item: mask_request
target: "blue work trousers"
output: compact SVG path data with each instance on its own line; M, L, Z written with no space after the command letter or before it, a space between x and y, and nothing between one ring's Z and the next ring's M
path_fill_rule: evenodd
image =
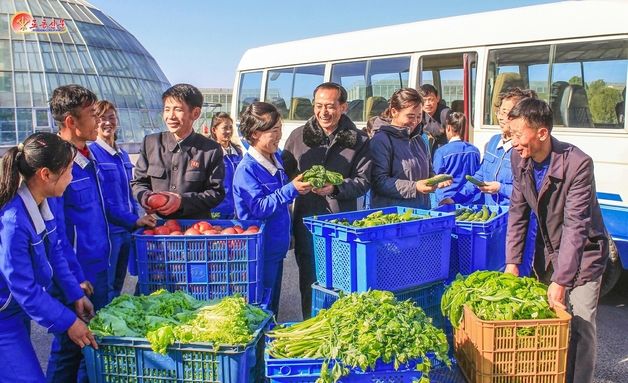
M265 294L270 289L271 294L268 308L277 315L278 313L279 304L283 273L283 258L273 258L275 259L266 260L264 264L263 285Z
M3 319L0 325L0 359L3 365L0 369L0 382L16 382L39 383L45 382L45 378L41 368L35 351L30 339L30 319L25 314Z
M129 261L129 256L132 243L131 240L131 233L127 232L120 232L110 234L111 250L110 261L108 273L108 302L112 301L115 297L119 296L123 287Z

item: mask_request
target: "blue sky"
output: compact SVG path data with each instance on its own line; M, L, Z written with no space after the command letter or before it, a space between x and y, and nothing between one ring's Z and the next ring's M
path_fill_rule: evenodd
M258 46L330 34L421 20L536 4L554 2L550 0L395 0L382 2L377 0L262 1L258 0L87 0L113 18L133 34L155 58L172 84L186 82L201 87L232 87L236 68L242 54L248 49ZM434 31L435 35L447 31Z

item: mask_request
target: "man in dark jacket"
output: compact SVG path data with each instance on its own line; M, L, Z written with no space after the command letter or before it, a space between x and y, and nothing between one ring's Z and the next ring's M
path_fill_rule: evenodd
M365 194L369 189L370 171L370 160L368 156L367 135L356 128L354 124L344 113L347 108L347 92L342 86L330 82L319 85L314 91L314 116L308 120L306 124L294 130L287 139L282 155L285 169L289 177L293 178L316 165L321 165L328 169L342 174L345 178L342 184L337 186L329 185L316 189L311 193L297 197L294 204L293 231L295 238L295 254L298 265L303 317L308 319L311 314L311 285L315 279L312 235L302 222L302 217L345 211L357 210L357 199Z
M421 95L423 99L423 115L421 125L423 131L427 132L430 137L430 142L429 153L433 159L435 150L449 142L445 133L445 124L447 116L451 113L451 109L445 105L439 96L438 90L432 84L425 84L420 87Z
M219 204L225 197L223 182L225 172L222 149L220 144L193 131L193 123L200 115L203 99L201 92L194 86L186 84L177 84L165 91L162 96L164 104L163 115L168 131L149 135L145 137L135 169L135 177L131 183L134 196L149 213L155 211L163 218L172 218L201 219L210 217L210 210ZM165 195L169 198L164 206L153 210L146 204L148 197L155 192Z
M573 316L571 323L571 335L568 355L567 382L592 382L596 353L596 313L601 281L608 254L608 240L596 194L592 159L573 145L559 141L551 136L552 122L552 112L546 102L525 97L509 113L514 149L512 157L513 187L507 233L506 271L518 275L518 266L521 262L531 212L535 213L539 222L534 266L534 270L539 279L549 282L547 295L550 306L568 309Z

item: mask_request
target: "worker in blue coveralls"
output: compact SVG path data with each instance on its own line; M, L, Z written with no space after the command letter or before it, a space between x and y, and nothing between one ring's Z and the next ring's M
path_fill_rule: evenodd
M445 133L449 143L437 149L434 155L433 163L434 173L439 174L450 174L453 178L452 185L436 190L436 200L439 202L456 194L463 186L466 182L465 175L475 174L480 164L480 154L478 148L472 144L461 140L465 132L466 118L464 114L459 112L453 112L446 117L445 122Z
M270 309L277 314L283 271L283 261L289 249L290 239L290 215L288 207L299 194L304 195L310 192L312 188L310 182L302 182L302 173L290 182L278 153L278 146L282 136L282 128L281 115L273 105L265 102L254 102L245 109L240 119L239 133L250 143L249 150L240 163L236 170L233 183L233 192L237 217L246 220L263 220L265 224L264 232L263 279L264 290L271 289Z
M118 124L117 111L114 105L106 100L100 100L95 104L94 109L98 123L98 138L88 146L96 161L101 183L108 186L102 189L109 225L109 231L111 246L108 275L108 302L120 295L124 283L128 264L132 274L137 275L136 258L129 255L133 252L131 234L133 230L145 226L154 227L156 223L155 217L148 215L139 216L138 203L133 199L130 183L133 166L127 152L116 144L116 140Z
M79 85L65 85L54 90L50 102L50 108L53 117L58 124L60 137L74 145L77 149L72 168L73 179L58 202L63 206L65 230L68 242L72 245L81 268L87 281L83 285L85 293L89 296L96 310L105 306L108 302L108 293L107 284L110 250L109 232L102 191L95 160L86 143L97 139L97 122L94 109L97 98L93 92ZM56 333L53 341L46 375L48 382L87 382L81 349L64 333Z
M225 191L225 196L223 201L211 211L214 213L220 213L219 219L231 219L235 218L235 209L232 190L233 177L237 166L243 157L243 149L232 141L233 133L233 121L229 114L222 112L218 112L212 119L209 132L210 138L220 144L223 152L223 160L225 168L225 173L223 182Z
M498 121L502 132L493 136L486 145L483 158L480 167L473 177L485 184L484 186L477 186L468 181L459 192L452 197L453 202L463 204L480 204L509 206L513 182L511 164L512 144L512 136L507 113L521 100L529 97L537 99L536 91L530 90L523 90L514 86L499 95L499 104L495 106ZM520 275L525 276L529 275L532 269L532 263L534 254L536 231L536 218L532 215L527 237L523 260L519 269Z
M71 167L76 149L58 136L50 133L35 133L27 138L24 143L10 149L3 155L0 176L0 357L1 363L0 382L46 382L30 338L30 319L34 320L52 333L65 333L79 348L89 344L97 348L94 338L85 323L94 315L93 307L71 270L60 246L53 209L48 203L48 198L61 196L72 179ZM59 291L67 301L72 303L71 309L50 294L51 289Z

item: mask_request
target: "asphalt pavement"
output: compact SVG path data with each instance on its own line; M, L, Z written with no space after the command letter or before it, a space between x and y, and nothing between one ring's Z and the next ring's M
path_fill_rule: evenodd
M625 272L617 287L607 296L600 300L597 324L598 328L598 357L595 374L594 383L621 383L628 382L628 273ZM300 298L297 267L293 252L290 252L284 264L284 275L278 321L283 322L301 321ZM33 323L31 337L42 366L45 372L52 337L40 326ZM123 292L132 293L137 279L128 275Z

